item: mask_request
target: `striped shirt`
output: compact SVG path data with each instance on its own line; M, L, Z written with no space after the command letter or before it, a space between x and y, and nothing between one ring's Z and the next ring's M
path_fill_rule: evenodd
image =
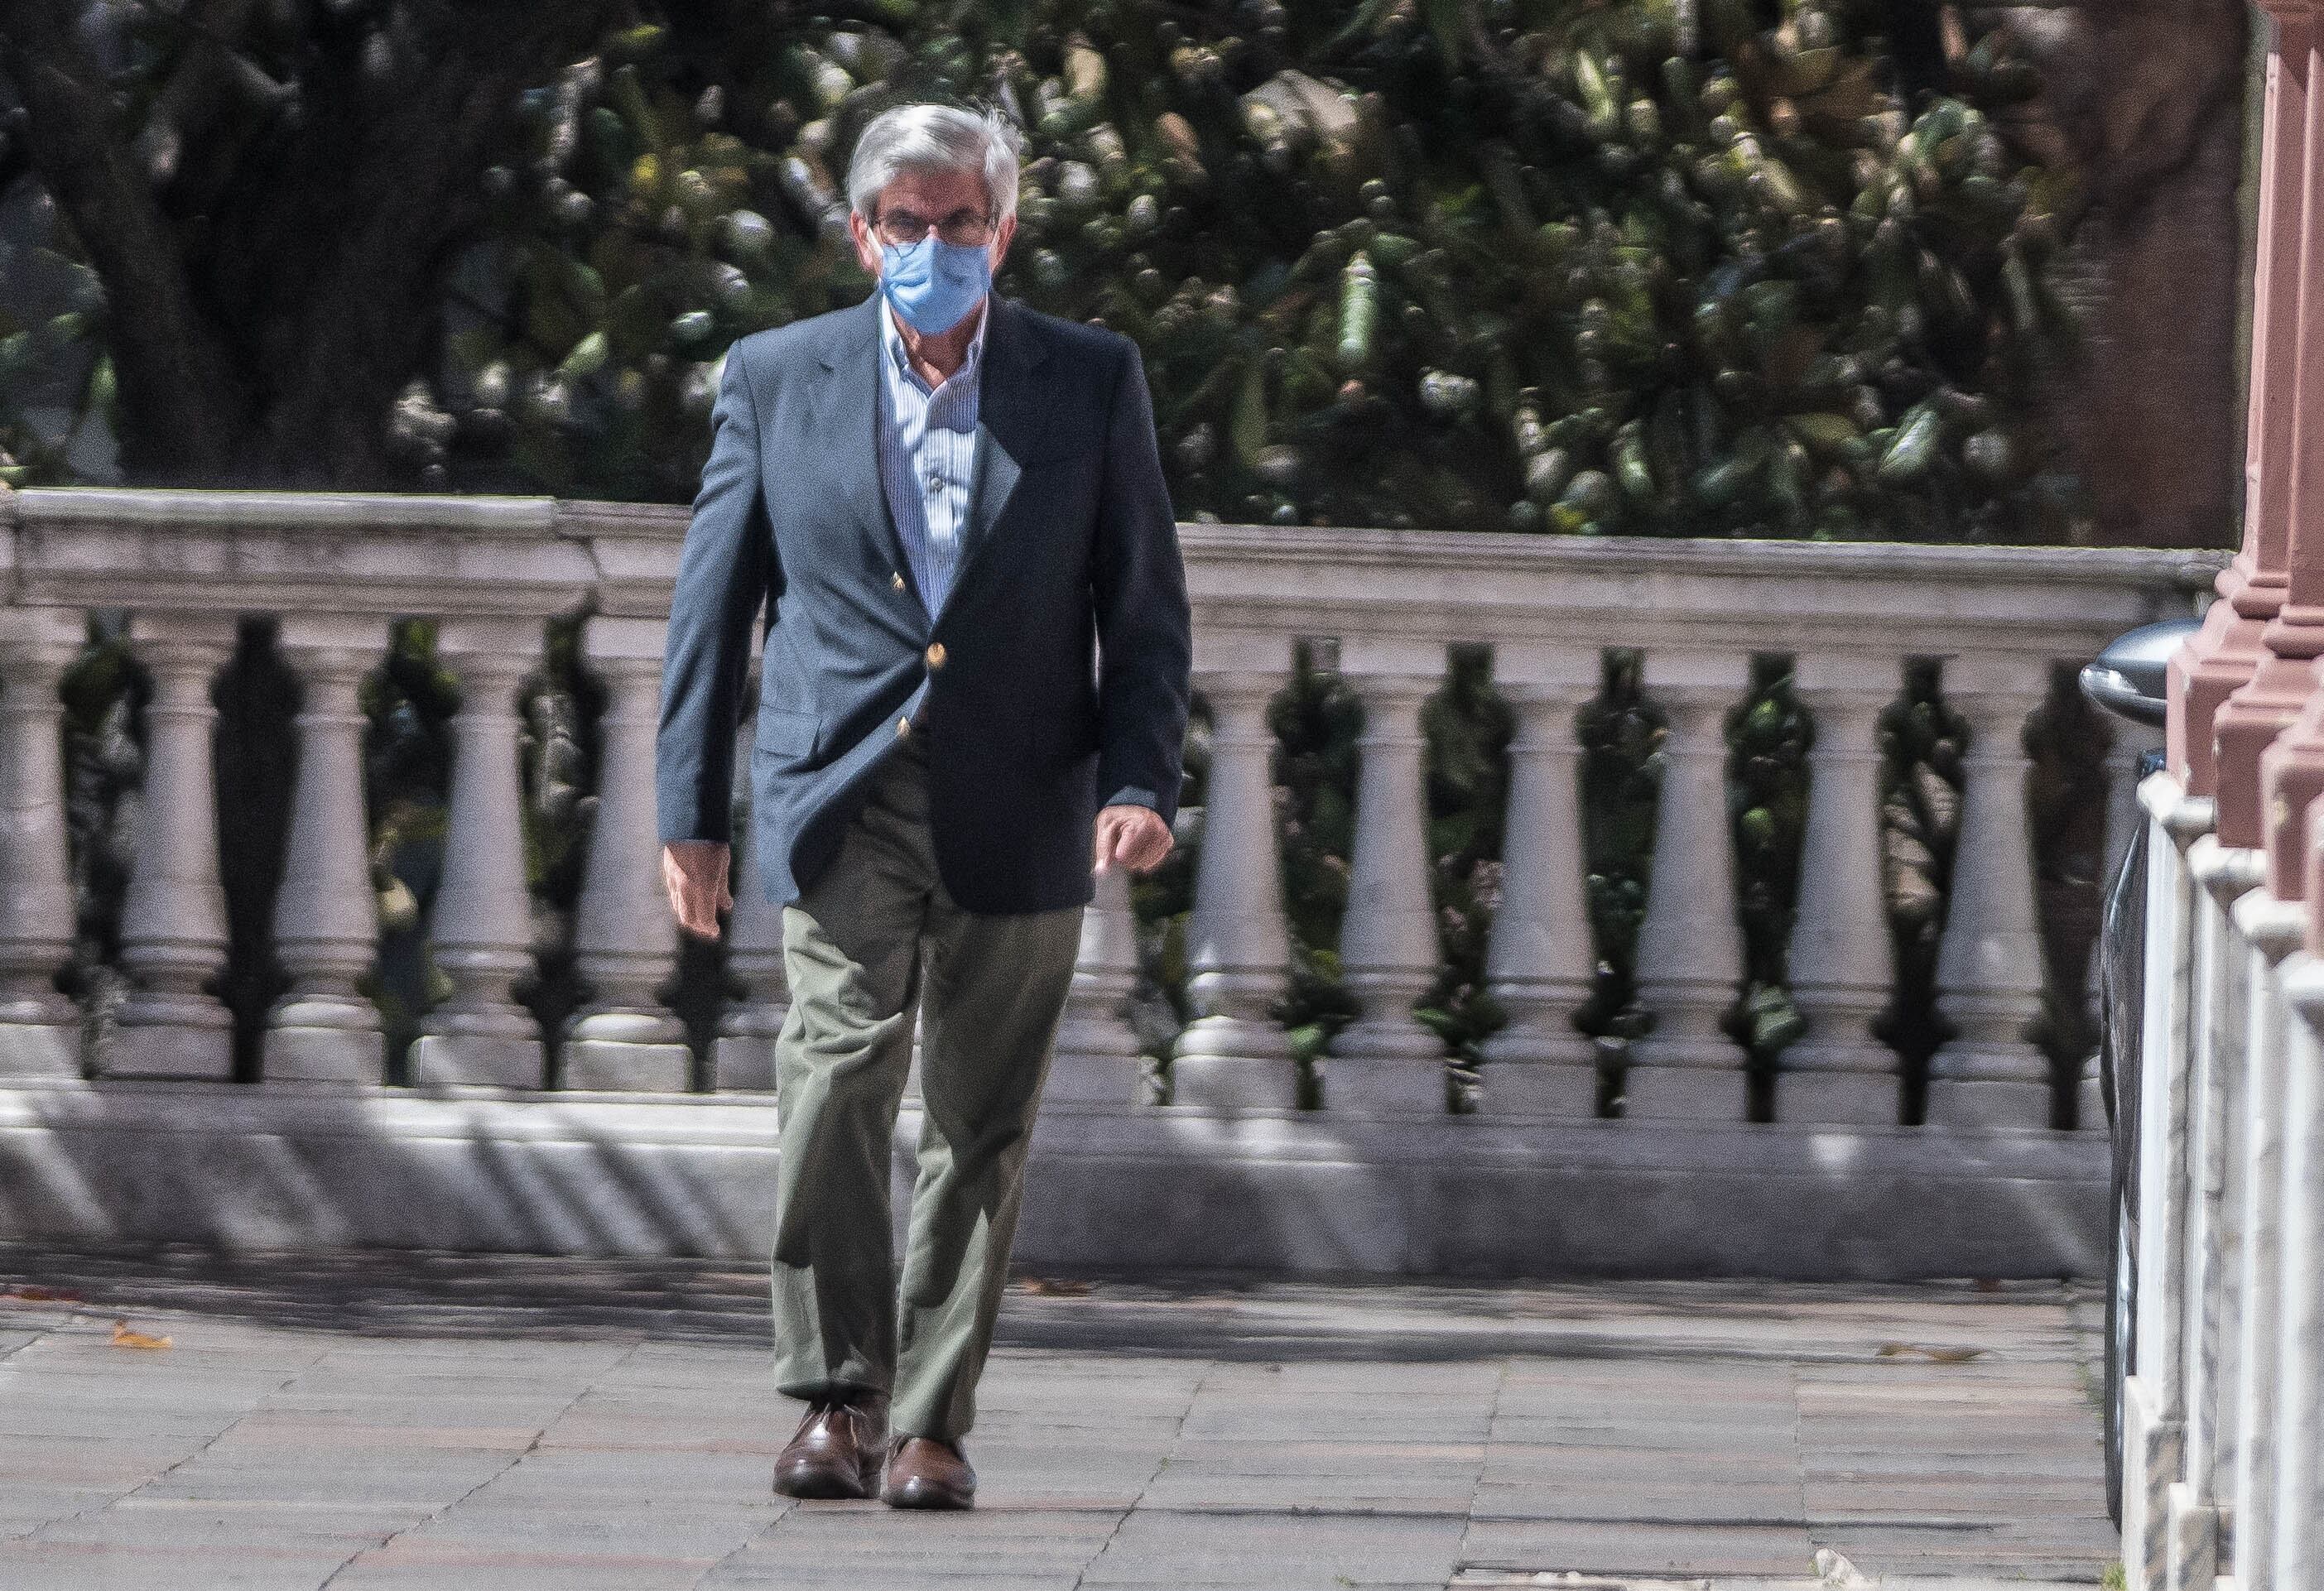
M944 606L955 570L969 508L980 406L981 355L987 322L983 308L962 366L933 390L912 367L891 308L882 302L881 314L884 401L878 405L877 446L882 490L924 607L933 621Z

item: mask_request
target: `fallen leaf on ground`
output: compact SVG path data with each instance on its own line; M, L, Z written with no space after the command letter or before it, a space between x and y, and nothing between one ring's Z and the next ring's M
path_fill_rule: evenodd
M1027 1277L1019 1284L1022 1292L1038 1296L1076 1297L1089 1295L1093 1286L1089 1281L1080 1280Z
M1877 1352L1880 1357L1915 1356L1936 1364L1954 1364L1966 1363L1984 1356L1986 1350L1979 1348L1934 1347L1900 1342L1883 1343Z
M154 1335L133 1329L125 1320L115 1321L110 1339L111 1346L140 1349L167 1349L172 1346L172 1338L165 1335Z
M77 1303L85 1301L82 1294L70 1291L37 1285L26 1285L0 1290L0 1300L42 1302L69 1302Z

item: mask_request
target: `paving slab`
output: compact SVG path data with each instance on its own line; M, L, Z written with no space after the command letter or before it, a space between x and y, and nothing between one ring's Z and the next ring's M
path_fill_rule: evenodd
M1243 1586L1268 1583L1352 1585L1407 1584L1442 1577L1459 1550L1465 1521L1379 1515L1341 1509L1307 1513L1182 1513L1134 1512L1084 1574L1084 1585Z
M1815 1544L1802 1522L1753 1522L1739 1521L1674 1523L1639 1517L1588 1521L1474 1522L1461 1546L1464 1565L1538 1574L1574 1573L1613 1576L1795 1576L1811 1565Z
M798 1412L772 1390L762 1272L732 1264L392 1255L227 1257L179 1249L92 1254L0 1247L0 1591L715 1591L755 1587L1003 1590L1539 1586L1577 1574L1736 1591L1813 1591L1812 1552L1831 1545L1892 1591L2096 1584L2115 1551L2100 1494L2093 1300L2069 1286L1831 1286L1690 1283L1545 1285L1277 1283L1248 1277L1021 1282L1011 1289L968 1450L981 1475L981 1508L967 1515L900 1513L873 1503L797 1503L771 1495L767 1474Z

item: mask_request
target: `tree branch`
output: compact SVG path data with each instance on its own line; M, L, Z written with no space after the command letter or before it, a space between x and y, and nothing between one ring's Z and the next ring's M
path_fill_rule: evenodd
M30 152L22 136L10 136L5 129L0 129L0 197L5 197L19 179L32 174Z
M487 207L481 177L517 111L519 95L587 52L610 6L542 0L498 0L497 4L425 8L431 19L401 40L406 65L391 87L327 94L308 86L309 121L277 171L252 195L265 208L238 244L234 270L246 278L226 300L272 299L283 317L271 355L262 468L282 480L326 479L344 483L391 483L383 455L388 415L397 392L425 363L445 276L460 246L478 234Z
M28 116L23 133L33 168L62 212L107 290L109 339L119 382L124 464L140 479L192 484L221 480L235 451L246 403L223 345L196 301L179 241L121 135L113 94L75 36L71 0L9 0L0 10L0 62L9 69Z

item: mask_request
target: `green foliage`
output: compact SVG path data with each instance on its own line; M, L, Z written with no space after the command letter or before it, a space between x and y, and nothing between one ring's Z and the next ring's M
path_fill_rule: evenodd
M434 971L426 952L425 920L441 875L452 754L449 725L460 700L460 685L437 657L437 623L410 619L396 625L380 670L364 680L359 701L367 721L364 740L364 793L371 833L370 863L381 929L379 961L364 989L382 1009L392 1076L401 1081L403 1057L426 1007L448 991L448 983Z
M1798 0L1769 28L1745 0L1711 0L1698 31L1660 0L1443 5L1046 0L1004 7L926 1L797 27L774 12L713 32L648 24L611 34L596 55L527 97L521 138L494 174L494 236L464 268L438 379L409 395L398 423L412 458L452 483L522 481L564 492L686 499L703 453L717 358L734 336L845 303L869 289L844 239L844 158L868 116L900 97L971 97L1001 104L1028 128L1028 161L1007 285L1042 308L1119 327L1144 348L1180 510L1234 520L1626 533L2061 540L2074 533L2073 495L2031 412L2032 382L2069 329L2046 280L2064 179L2032 166L1985 113L2028 87L1997 35L1957 65L1953 95L1905 105L1869 11L1833 0Z
M1419 1020L1440 1036L1458 1061L1473 1065L1479 1043L1507 1019L1482 987L1492 916L1499 906L1508 781L1508 749L1515 725L1508 705L1490 688L1490 649L1479 645L1454 646L1444 686L1423 709L1423 728L1426 741L1428 836L1441 960L1438 979L1415 1013Z
M534 1013L553 1045L586 991L575 958L574 931L595 814L602 750L601 720L607 698L602 683L587 667L582 646L587 610L549 621L540 670L524 687L518 756L525 796L521 811L527 884L533 899L537 962L533 974L516 988L516 998Z
M144 706L151 697L152 683L128 643L124 616L115 612L91 615L87 644L60 681L69 860L75 906L75 943L60 986L81 1003L98 1026L106 1023L125 984L119 968L121 915L134 843L134 825L145 756Z
M1754 1119L1772 1119L1774 1106L1769 1083L1781 1050L1802 1036L1806 1027L1788 995L1786 955L1796 902L1808 789L1806 760L1813 729L1792 694L1788 658L1763 657L1754 658L1750 694L1729 721L1729 783L1745 968L1737 1035L1749 1055Z
M1195 1015L1187 994L1186 936L1200 841L1195 821L1204 810L1208 789L1210 727L1199 701L1185 736L1177 844L1158 869L1129 883L1132 909L1139 932L1139 979L1129 1014L1144 1049L1157 1059L1158 1069L1167 1080L1168 1057L1176 1035Z
M1337 947L1348 895L1357 775L1356 739L1364 717L1360 703L1336 675L1319 667L1313 647L1303 641L1296 648L1291 682L1269 710L1269 724L1279 743L1273 780L1277 792L1285 910L1291 947L1290 989L1280 1013L1303 1065L1313 1062L1336 1033L1358 1015L1358 1007L1342 984Z
M1907 659L1903 693L1880 719L1884 882L1896 964L1895 992L1879 1035L1899 1053L1904 1075L1905 1120L1919 1121L1924 1107L1928 1062L1948 1033L1935 1009L1935 974L1959 830L1968 723L1941 699L1940 666L1931 659Z
M97 316L105 299L95 272L48 247L35 245L26 251L34 274L45 279L57 300L80 306L23 325L0 311L0 484L14 487L68 481L73 473L68 455L89 425L110 426L115 418L117 396L112 363L97 334ZM42 406L64 418L61 424L32 425L26 411Z
M1601 1038L1634 1039L1646 1032L1650 1022L1636 1002L1635 956L1651 876L1652 839L1663 768L1661 750L1667 717L1642 691L1642 654L1625 648L1606 653L1603 689L1577 716L1577 731L1582 750L1582 770L1585 897L1598 961L1595 987L1577 1022L1583 1031Z
M382 928L378 966L366 990L382 1006L392 1073L401 1080L403 1053L427 1008L450 991L428 955L425 924L442 878L453 761L450 725L463 700L463 685L437 653L438 626L431 621L398 623L381 667L364 685L365 797L373 838L371 858ZM521 691L518 743L525 876L533 906L537 969L515 991L553 1037L583 995L572 949L573 914L581 888L595 809L604 689L586 667L581 645L586 612L550 621L540 667ZM689 964L682 984L686 1016L697 1021L724 989L716 967Z

